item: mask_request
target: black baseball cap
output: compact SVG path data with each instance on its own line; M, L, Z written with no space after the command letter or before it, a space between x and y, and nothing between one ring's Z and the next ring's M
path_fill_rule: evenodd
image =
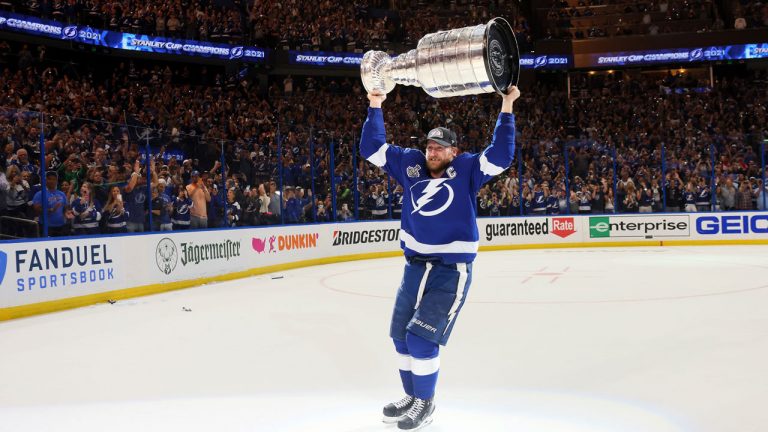
M435 142L446 147L457 146L457 137L455 133L449 129L444 127L438 127L431 130L428 134L426 140Z

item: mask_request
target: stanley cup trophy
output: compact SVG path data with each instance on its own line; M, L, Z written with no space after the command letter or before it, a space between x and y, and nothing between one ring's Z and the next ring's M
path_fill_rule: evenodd
M426 93L437 98L470 95L495 92L504 94L510 86L517 85L519 74L519 51L512 27L504 18L494 18L486 24L461 28L428 34L419 40L417 48L393 58L381 51L367 51L361 61L361 77L365 88L369 93L377 89L387 94L398 84L422 87Z

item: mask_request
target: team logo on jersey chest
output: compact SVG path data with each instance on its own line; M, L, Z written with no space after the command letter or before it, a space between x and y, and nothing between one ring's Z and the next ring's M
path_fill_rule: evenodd
M417 166L411 166L407 167L406 171L409 178L416 178L420 177L420 172L421 166L419 165L415 165Z
M444 178L438 179L429 179L420 181L410 186L412 210L412 214L417 212L423 216L433 216L441 214L450 207L454 198L454 192L451 186L446 182L450 179Z

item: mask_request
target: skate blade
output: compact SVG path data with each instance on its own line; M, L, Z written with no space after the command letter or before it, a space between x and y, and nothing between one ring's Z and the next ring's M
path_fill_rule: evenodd
M389 417L385 416L382 418L382 422L386 424L395 424L405 417L406 416L393 417Z
M407 430L410 432L418 431L428 426L432 423L433 419L431 416L426 419L418 426L415 428Z

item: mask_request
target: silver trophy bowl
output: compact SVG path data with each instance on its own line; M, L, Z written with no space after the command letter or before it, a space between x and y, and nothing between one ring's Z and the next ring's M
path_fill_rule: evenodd
M489 93L505 93L510 86L517 85L520 71L518 46L511 25L504 18L494 18L486 24L428 34L419 40L417 48L393 58L383 51L367 51L361 61L361 77L365 88L369 93L376 90L388 93L398 84L421 87L431 96L438 98Z

